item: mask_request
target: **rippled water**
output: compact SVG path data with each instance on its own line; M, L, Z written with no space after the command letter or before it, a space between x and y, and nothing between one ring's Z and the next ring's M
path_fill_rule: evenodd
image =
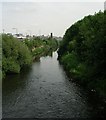
M21 74L17 75L9 75L3 82L3 118L81 118L85 118L90 117L91 113L90 112L91 107L89 105L87 101L87 95L85 91L84 91L74 83L72 83L66 75L62 67L57 60L57 54L55 51L52 56L42 57L41 57L39 61L34 62L30 68L23 71Z

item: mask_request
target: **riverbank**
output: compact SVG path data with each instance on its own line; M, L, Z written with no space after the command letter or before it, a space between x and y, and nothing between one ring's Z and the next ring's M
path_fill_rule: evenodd
M100 12L93 15L90 15L85 17L81 20L78 21L69 28L67 29L62 42L61 43L58 52L59 57L58 58L60 62L63 66L64 68L71 80L75 82L81 86L85 89L88 90L95 95L97 99L101 99L99 104L103 104L101 108L101 110L103 113L106 109L106 67L105 69L106 63L106 52L105 45L104 26L104 15L106 11L102 12Z
M56 51L56 50L58 47L59 42L55 39L54 38L50 38L42 39L39 37L33 37L31 40L25 39L25 43L28 47L31 52L31 53L33 57L33 59L35 59L39 58L44 55L45 55L50 51Z
M48 53L48 51L52 51L57 49L58 47L58 43L56 39L50 38L43 40L38 37L34 37L29 39L20 40L16 38L15 38L11 35L3 34L2 37L3 44L2 47L2 52L3 50L2 57L3 55L2 60L2 67L3 79L6 75L7 74L13 74L20 73L21 69L25 67L26 66L30 66L32 64L33 60L37 59L44 55Z
M67 30L61 43L58 53L59 57L59 61L61 62L65 69L72 78L81 85L92 91L96 91L95 92L102 97L106 98L106 68L104 67L106 64L106 58L105 51L106 53L105 44L104 31L103 33L104 27L104 14L106 11L102 12L100 12L93 15L90 15L85 17L74 24L68 29ZM98 30L97 28L99 28L99 32ZM94 27L92 26L93 24L94 26ZM91 30L92 28L92 32Z
M100 95L98 92L93 89L89 88L86 88L88 87L83 85L85 84L81 84L80 79L78 79L68 71L65 67L65 65L64 67L60 61L59 62L63 68L65 72L69 79L70 83L74 83L78 86L84 91L86 92L89 97L88 98L89 103L91 104L93 108L92 111L92 115L95 119L97 115L97 120L98 118L101 119L99 118L103 119L106 118L106 113L105 115L106 107L106 98L105 97Z
M69 79L65 73L65 72L62 67L57 60L58 54L57 56L57 52L53 52L51 55L42 57L37 61L32 63L31 67L28 69L26 69L22 72L20 74L12 75L7 76L5 80L3 82L3 113L3 118L40 118L38 119L43 118L47 119L50 118L50 119L54 118L58 119L63 118L61 119L68 118L76 118L74 119L81 118L89 118L93 117L91 115L93 110L92 105L88 104L88 97L86 92L84 91L74 83L69 81Z

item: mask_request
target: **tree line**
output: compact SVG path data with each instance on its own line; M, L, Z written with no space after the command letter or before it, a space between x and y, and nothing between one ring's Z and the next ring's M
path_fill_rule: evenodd
M74 24L68 29L67 29L59 48L58 52L59 58L60 63L63 64L64 67L70 76L72 78L77 82L84 86L85 87L96 92L101 96L105 96L106 98L106 66L106 37L105 33L106 21L106 11L102 12L101 11L97 13L96 13L93 15L89 15L80 20Z
M3 79L7 74L20 73L21 69L27 66L30 66L34 59L38 58L43 55L47 53L48 51L52 50L52 51L57 49L58 45L58 44L57 40L56 40L52 38L50 38L43 40L42 39L38 37L34 37L29 39L25 39L22 41L21 41L18 39L12 36L13 35L2 34L2 69Z

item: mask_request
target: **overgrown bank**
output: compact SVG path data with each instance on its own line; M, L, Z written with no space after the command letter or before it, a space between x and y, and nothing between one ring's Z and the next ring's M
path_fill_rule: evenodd
M61 43L58 53L59 55L59 60L71 77L80 84L84 86L86 88L94 91L99 95L103 97L106 97L106 67L105 69L106 63L106 37L104 33L105 32L106 22L105 17L106 11L102 12L100 12L94 15L90 15L72 25L66 32Z
M51 38L50 38L43 40L38 37L34 37L29 39L26 39L22 41L18 40L20 39L15 38L11 35L3 34L2 37L2 67L3 79L6 75L7 74L20 73L20 72L23 67L31 65L31 64L33 61L33 59L35 59L41 56L42 55L46 54L48 51L52 50L56 50L58 46L58 42L55 39Z
M58 47L58 41L56 39L52 38L47 38L42 40L40 37L35 37L31 38L29 41L29 39L25 39L24 43L25 41L25 43L28 47L31 52L31 53L33 57L33 59L39 58L41 56L46 54L47 53L49 52L47 51L55 51Z

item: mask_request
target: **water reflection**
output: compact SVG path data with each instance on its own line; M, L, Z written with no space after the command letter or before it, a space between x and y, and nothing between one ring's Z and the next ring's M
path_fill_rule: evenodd
M8 76L3 82L3 117L10 118L74 118L83 117L87 118L87 117L91 116L91 114L88 110L92 107L88 105L86 93L74 83L70 82L69 79L66 75L62 67L57 60L57 53L55 52L51 53L51 51L49 56L42 57L37 61L33 63L31 67L22 71L21 74Z
M4 79L2 85L3 83L3 96L7 96L8 94L12 94L10 93L14 91L15 93L15 90L24 88L26 84L28 78L32 70L29 66L28 68L21 70L23 71L19 74L7 75L8 76Z

